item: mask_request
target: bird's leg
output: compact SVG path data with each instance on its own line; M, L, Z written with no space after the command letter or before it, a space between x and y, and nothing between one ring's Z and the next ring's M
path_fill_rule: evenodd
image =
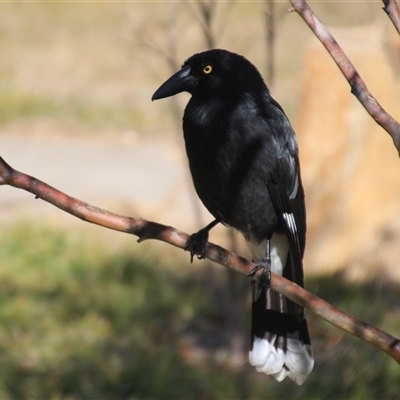
M216 226L220 221L216 219L206 226L206 227L191 235L187 241L185 247L185 251L189 251L191 256L191 262L193 262L194 255L197 255L198 259L205 259L206 244L208 240L209 232L212 228Z
M261 261L256 263L254 268L252 269L248 275L248 277L249 277L253 278L260 269L264 269L260 277L259 288L264 287L269 288L271 279L271 258L270 243L270 239L267 240L266 248L266 252L262 260Z

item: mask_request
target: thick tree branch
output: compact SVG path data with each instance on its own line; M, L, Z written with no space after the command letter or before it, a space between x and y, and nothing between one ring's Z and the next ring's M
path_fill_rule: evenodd
M384 5L383 9L387 14L388 15L399 34L400 34L400 9L396 1L397 0L383 0Z
M349 59L335 39L326 27L325 27L314 13L305 0L291 0L292 8L288 11L296 11L304 20L332 57L351 86L351 91L357 98L374 120L384 129L390 134L397 149L400 155L400 125L391 115L387 113L369 91L365 83Z
M65 194L35 178L15 170L0 157L0 185L7 185L27 191L80 219L111 229L139 236L139 242L149 239L160 240L183 249L189 236L185 233L170 227L139 218L134 218L118 215L88 204ZM400 363L400 340L379 329L369 325L355 318L345 314L326 302L295 284L276 274L272 273L271 286L274 290L279 292L332 324L349 333L380 348ZM219 264L245 274L250 272L254 264L247 260L212 243L208 243L206 249L206 257Z

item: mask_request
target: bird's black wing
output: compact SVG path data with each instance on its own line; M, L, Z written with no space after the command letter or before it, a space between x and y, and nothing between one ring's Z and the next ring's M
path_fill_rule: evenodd
M304 285L303 267L302 262L305 247L306 233L306 217L304 193L301 181L297 139L288 119L281 106L271 97L269 98L272 112L275 116L273 119L274 123L274 130L279 146L276 163L270 173L268 181L266 182L269 194L279 221L285 232L289 242L291 258L292 262L288 263L289 268L285 268L283 275L289 279L302 286Z
M279 221L285 232L289 242L290 250L292 261L290 271L284 271L284 275L288 275L287 277L303 287L303 275L302 260L305 246L306 224L304 197L304 192L301 181L300 176L298 156L287 152L282 157L278 158L277 164L270 174L270 178L267 184L269 194Z

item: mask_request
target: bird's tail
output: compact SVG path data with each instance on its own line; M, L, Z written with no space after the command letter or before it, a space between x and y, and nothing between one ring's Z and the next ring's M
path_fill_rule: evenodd
M250 359L250 363L255 366L258 372L263 372L274 377L279 382L288 377L300 385L304 383L314 366L314 360L307 323L302 308L279 293L265 287L259 288L253 283L252 323ZM287 259L287 264L292 263L290 254ZM286 265L285 270L290 270L290 265Z

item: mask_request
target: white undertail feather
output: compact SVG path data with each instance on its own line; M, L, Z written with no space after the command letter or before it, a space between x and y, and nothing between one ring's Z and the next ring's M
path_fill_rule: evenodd
M269 334L267 338L254 337L253 347L249 354L250 363L255 366L258 372L263 372L274 377L279 382L288 377L300 385L304 382L313 368L314 362L310 346L305 346L299 339L299 332L295 331L287 334L286 338L279 337L275 334ZM279 234L275 233L272 237L270 242L271 258L271 270L281 276L289 254L289 244L285 234ZM259 243L248 241L248 245L250 249L255 262L261 261L265 254L266 250L266 241ZM275 292L269 293L275 301L277 298L276 305L280 300L282 304L282 295Z

